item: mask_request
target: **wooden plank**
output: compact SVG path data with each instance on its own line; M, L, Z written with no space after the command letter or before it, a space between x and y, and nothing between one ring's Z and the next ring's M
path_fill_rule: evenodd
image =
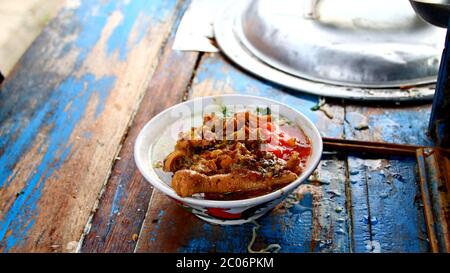
M427 134L427 127L430 115L430 104L424 104L420 105L400 105L394 106L384 105L364 106L350 105L346 107L345 130L345 135L347 139L379 141L401 144L419 145L428 146L433 146L433 141ZM360 128L367 124L368 129Z
M417 162L418 174L420 181L420 186L421 194L423 205L424 215L426 226L429 243L429 251L432 253L438 253L440 249L439 248L439 237L437 234L438 224L434 219L432 203L429 189L429 174L428 169L426 164L426 160L425 149L417 149Z
M372 249L371 244L370 224L365 220L369 214L369 211L367 198L368 194L366 178L362 169L363 167L363 160L355 157L348 157L347 161L349 172L350 195L352 210L352 242L354 252L368 252Z
M430 243L430 251L446 253L450 252L450 209L449 180L450 152L439 149L425 149L418 152L418 169L421 177L420 180L422 199L424 206L424 211Z
M154 73L150 84L142 100L137 113L125 139L118 157L120 159L114 164L111 175L108 180L105 190L100 200L98 208L94 215L90 229L83 242L81 252L133 252L135 247L148 206L153 189L140 173L135 164L133 154L135 140L142 127L154 116L163 110L181 101L190 82L199 54L198 52L184 52L172 50L173 39L177 28L177 23L175 23L158 65ZM181 9L178 16L181 17L188 3L186 2ZM159 100L155 104L155 98Z
M324 156L316 172L319 176L317 181L311 181L311 183L317 186L317 189L322 197L317 200L313 209L315 222L317 223L313 225L315 232L312 244L311 251L324 252L337 252L344 253L352 251L352 240L351 242L352 231L351 212L354 208L349 205L350 199L347 190L348 186L347 171L347 167L345 159L338 158L333 156Z
M356 252L426 252L428 248L427 238L423 215L420 202L420 193L416 177L415 158L394 157L365 159L356 157L349 157L348 162L350 169L350 179L352 203L360 205L353 210L354 235L353 239ZM345 126L346 138L351 139L381 141L404 144L431 145L431 141L425 134L429 116L429 105L389 106L372 107L356 106L346 106L346 122Z
M0 98L0 218L0 251L55 251L62 252L75 251L78 246L78 242L101 189L109 173L123 136L154 71L161 46L168 35L177 14L178 1L110 1L71 2L42 33L27 52L9 78L3 83Z
M154 192L148 215L151 218L146 218L136 252L180 252L193 253L218 252L245 253L252 237L253 223L236 226L221 226L208 224L194 216L190 213L175 205L173 201L158 191ZM312 196L308 191L294 208L289 218L285 217L281 225L278 213L270 213L257 220L261 227L257 232L257 238L253 246L253 250L259 250L270 244L277 243L282 245L282 251L293 252L299 251L308 252L310 241L304 239L312 236ZM305 233L300 235L296 232L300 230Z
M291 204L285 204L288 208L280 207L258 220L260 227L254 249L260 249L275 242L281 245L281 252L338 251L345 251L349 249L348 220L345 203L345 170L343 161L323 161L314 183L299 188L296 195L291 197ZM158 191L155 191L141 232L136 251L141 252L245 252L252 236L253 224L229 227L210 225L176 207L174 203ZM303 112L317 124L324 135L338 137L343 136L343 108L336 105L329 105L329 112L333 114L333 119L329 118L321 111L312 111L311 108L319 102L317 97L293 92L271 83L250 76L230 64L219 54L206 54L202 59L193 82L190 97L196 97L220 94L249 94L271 98L285 103Z

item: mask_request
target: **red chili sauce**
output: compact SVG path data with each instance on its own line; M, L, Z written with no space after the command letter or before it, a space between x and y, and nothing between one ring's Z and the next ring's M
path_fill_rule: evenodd
M294 151L298 152L302 162L306 163L308 159L311 154L311 144L309 139L304 133L301 129L296 126L285 124L281 125L277 125L268 121L267 128L264 128L263 132L264 136L268 143L266 149L272 153L279 158L287 160Z
M270 122L265 123L267 124L260 125L265 140L266 138L265 150L271 152L276 156L284 160L288 160L291 154L295 151L299 154L301 168L304 169L311 154L311 144L310 140L298 126L285 123L280 125ZM261 190L250 192L237 192L225 194L205 194L206 199L215 200L240 200L260 196L275 191L281 187L276 187L266 190Z

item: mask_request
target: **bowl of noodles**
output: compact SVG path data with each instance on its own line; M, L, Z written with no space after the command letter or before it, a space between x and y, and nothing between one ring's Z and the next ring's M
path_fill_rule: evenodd
M257 219L279 204L284 198L307 179L318 165L322 152L322 140L318 130L308 118L297 110L276 101L260 97L241 95L223 95L190 100L176 105L158 114L143 127L135 142L134 156L138 168L148 182L171 198L179 205L201 219L211 223L228 225L241 224Z

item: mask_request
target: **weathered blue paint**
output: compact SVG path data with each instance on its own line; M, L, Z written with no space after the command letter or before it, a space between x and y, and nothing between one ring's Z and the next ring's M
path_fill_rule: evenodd
M119 59L122 61L126 60L129 45L127 40L123 37L128 37L136 23L139 16L143 16L146 18L151 19L151 23L139 21L137 37L133 42L133 44L139 43L143 38L145 33L149 31L149 26L153 23L162 23L167 17L168 13L174 9L178 1L174 0L170 0L168 1L152 1L148 2L142 1L129 1L127 4L119 1L111 1L116 5L115 9L119 9L122 13L123 18L118 26L114 30L107 42L107 53L110 55L117 50L119 51ZM142 8L144 3L148 7Z
M338 252L345 253L351 251L351 218L347 210L346 185L346 170L345 161L333 157L327 158L324 157L320 164L320 169L319 186L315 189L320 190L322 197L316 205L317 206L314 210L314 216L313 221L318 222L313 226L318 230L315 244L314 252Z
M312 194L306 193L302 200L284 212L273 211L260 218L256 222L260 224L253 250L259 250L270 244L280 244L282 247L280 252L309 252L312 233ZM250 223L238 226L215 226L205 223L201 227L201 231L198 236L191 239L186 246L182 246L177 250L180 252L224 252L247 253L247 247L251 241L254 224ZM157 238L157 232L151 238Z
M145 35L151 30L151 25L156 25L164 21L167 17L169 12L173 10L177 4L177 0L161 1L152 1L148 2L142 1L123 1L125 0L115 1L110 0L101 2L93 1L90 3L84 3L74 11L74 17L80 21L74 20L72 27L79 32L78 35L81 39L77 39L74 44L75 48L70 44L66 45L61 54L66 54L72 50L77 49L79 53L76 63L77 69L100 38L103 28L107 24L109 16L115 11L119 11L122 16L122 20L109 37L107 41L107 53L110 57L115 51L119 51L119 61L126 61L130 44L133 46L140 42ZM138 33L134 41L129 41L130 34L136 24ZM95 9L95 15L92 14Z
M13 133L11 132L16 132L19 128L20 127L20 123L19 121L15 121L14 123L7 125L9 126L4 126L0 128L0 148L5 146L11 139ZM0 96L1 98L1 94L0 92ZM1 184L0 187L1 189Z
M243 225L236 227L219 227L210 225L205 223L200 227L203 233L202 237L194 238L190 240L189 244L185 247L182 247L177 251L186 253L195 252L193 253L212 252L227 252L229 248L239 253L245 252L247 242L251 241L252 227L250 224Z
M105 77L97 79L92 75L88 74L79 79L73 78L68 78L56 89L55 89L51 98L42 109L24 130L28 134L23 134L14 143L33 142L39 129L43 126L47 125L52 127L49 132L45 144L45 151L42 159L27 179L26 184L21 193L16 199L10 208L0 220L0 242L6 241L4 251L10 250L15 244L20 242L26 235L33 223L33 218L37 215L36 206L40 197L41 191L46 181L54 171L59 168L71 151L71 146L68 142L74 128L83 117L88 103L93 95L98 91L111 90L114 85L115 77ZM17 151L8 149L1 155L1 159L7 159L16 156ZM11 173L13 169L7 169L0 173L4 177L8 177ZM8 230L11 231L9 235L5 237ZM46 117L45 123L42 117ZM100 100L100 104L105 102ZM19 149L19 152L24 152Z
M23 83L12 80L6 82L0 95L2 104L10 104L0 107L0 120L3 124L9 119L13 119L10 124L17 124L7 129L2 129L2 134L0 137L0 149L5 149L5 151L0 159L0 188L11 174L6 170L11 170L22 154L26 151L32 143L39 129L42 125L46 116L50 114L51 107L51 103L43 103L46 99L39 97L43 92L45 96L51 96L52 87L43 85L47 90L39 90L40 85L34 86L28 82ZM87 3L87 0L75 11L74 18L78 18L79 22L73 22L73 27L78 23L81 24L76 26L81 29L79 35L74 44L79 52L76 63L81 64L100 38L103 29L107 21L107 17L113 10L118 1L110 1L102 5L98 2ZM27 96L18 96L15 94L27 92L29 90L34 90L35 100L43 105L38 105L39 108L28 110L30 102ZM11 105L17 107L16 100L20 101L23 107L19 108L23 111L28 111L26 116L22 117L20 112L16 112L14 116L10 118ZM22 63L32 62L30 59L40 55L29 50L26 54ZM18 120L24 120L27 125L22 128L18 127L19 123ZM104 100L107 93L101 92L101 96L100 101ZM20 134L21 136L11 144L11 139ZM102 111L102 104L98 105L97 114ZM97 9L97 17L91 14L93 9ZM18 74L17 78L23 77L28 78L28 76ZM34 110L38 113L30 112ZM32 79L31 81L40 81ZM10 97L17 96L14 99ZM55 104L59 100L55 100Z
M102 31L106 25L109 17L112 12L116 10L118 4L123 1L108 1L102 3L98 2L90 3L83 2L80 6L74 13L73 18L80 20L72 24L78 33L77 38L74 44L67 44L70 46L63 51L67 53L77 49L78 53L75 69L79 69L89 53L101 37ZM95 16L92 14L95 9ZM132 18L127 19L132 21Z
M383 141L402 144L433 146L433 141L427 134L427 128L430 115L430 111L429 107L417 107L414 109L409 108L407 109L387 109L381 114L373 114L368 116L369 120L369 128L375 132L379 132L381 135Z
M14 168L21 158L34 146L38 134L46 134L44 143L36 149L43 157L26 181L23 189L0 220L0 246L5 252L20 244L32 227L39 212L37 208L42 190L47 180L73 152L72 145L68 143L74 128L85 117L87 102L97 101L94 118L96 118L103 112L106 101L115 84L115 76L107 76L96 79L93 74L84 74L78 78L71 76L63 76L50 65L55 58L63 59L69 54L77 54L74 62L63 63L66 69L75 73L81 66L101 37L111 13L118 10L124 17L107 41L106 54L119 50L119 58L123 61L127 59L128 50L141 41L145 35L154 30L151 26L159 24L175 9L176 1L114 1L81 1L80 6L75 9L64 9L61 13L37 39L35 43L46 46L46 56L41 55L42 47L31 47L20 61L20 66L28 68L16 70L3 85L0 95L0 189L10 186L15 177ZM132 42L130 31L134 26L139 31ZM43 71L44 72L30 75L29 71ZM84 132L83 137L90 138L90 132ZM55 33L59 36L59 39L54 39ZM49 55L50 61L44 57ZM95 100L91 100L92 96L96 96ZM65 39L70 36L76 38Z
M427 238L423 215L419 201L419 191L416 179L415 158L365 159L354 157L349 157L348 162L350 170L351 194L353 209L353 240L355 252L424 252L428 250Z
M4 184L10 182L8 179L12 173L12 170L17 161L19 160L21 155L27 150L32 143L38 131L42 125L46 116L50 109L50 104L46 104L44 108L41 109L19 136L13 143L10 143L11 138L16 134L16 131L10 132L6 135L0 137L4 140L2 142L9 145L7 146L3 146L4 150L0 158L0 187L3 187Z
M126 18L136 18L132 15L141 14L137 16L147 15L144 20L139 20L136 22L137 26L125 26L122 19L121 26L122 30L118 31L119 25L115 30L108 40L108 54L113 54L117 49L121 53L120 58L124 57L129 45L121 45L122 40L117 44L113 41L118 39L120 40L123 35L128 33L130 28L136 28L138 33L137 38L130 43L134 45L140 41L151 28L149 25L166 22L170 12L176 10L177 16L169 34L169 39L173 39L183 14L189 6L190 1L184 1L179 8L175 8L177 1L154 1L147 3L149 10L142 10L142 7L137 5L138 1L128 3L136 6L127 14L122 14ZM129 183L133 181L132 173L122 173L118 183L114 190L114 196L109 209L109 216L102 221L107 221L106 228L97 228L95 219L90 231L104 239L111 235L110 233L114 226L121 223L118 219L122 213L118 213L126 209L128 196ZM164 211L160 211L158 218L162 217ZM183 54L183 52L177 51L173 51L178 54ZM133 225L138 227L143 223ZM141 206L145 206L149 203L147 202ZM90 137L90 134L84 137ZM143 195L148 193L143 192ZM124 31L126 27L128 30Z
M380 167L373 169L369 168L367 172L368 178L368 195L370 210L370 220L372 241L379 244L381 252L426 252L428 248L426 229L422 212L420 205L420 194L415 166L416 162L415 158L390 158L390 160L383 160Z
M350 190L351 194L350 194L352 209L352 217L353 251L359 253L372 251L371 244L370 222L365 221L370 214L369 211L367 195L367 180L365 175L366 167L363 160L355 157L350 156L348 159Z
M370 140L382 141L386 142L404 144L432 146L434 141L427 135L427 122L430 112L429 107L418 106L409 108L399 107L395 109L387 107L371 111L366 108L361 108L356 111L351 108L347 110L345 117L345 134L347 139L365 139L369 140L369 135L372 136ZM363 123L367 123L369 129L365 130L358 130L354 128Z
M128 195L122 190L122 187L120 181L114 195L113 202L112 200L109 216L107 220L108 221L107 228L105 232L105 234L101 234L104 236L108 234L113 226L113 225L117 218L117 216L120 211L121 202L124 195Z
M152 232L150 240L153 242L155 242L157 239L157 234L160 229L160 224L162 223L158 220L156 223L155 228ZM161 209L158 214L157 219L161 219L164 216L165 212L165 211Z
M416 202L420 192L417 184L415 158L406 158L364 159L356 157L349 157L348 162L350 173L351 194L353 207L353 229L354 251L359 252L369 251L394 252L426 252L428 248L426 237L423 214L420 204ZM387 107L379 109L364 107L349 107L346 114L345 135L346 139L362 139L394 143L424 145L433 145L432 141L427 135L427 122L430 114L429 107L425 105L419 106L399 106L395 108ZM354 130L362 118L367 120L368 130Z

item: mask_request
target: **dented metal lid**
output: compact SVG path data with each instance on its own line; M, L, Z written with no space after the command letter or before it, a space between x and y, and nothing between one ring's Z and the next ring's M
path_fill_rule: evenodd
M238 39L249 51L263 62L275 68L301 78L335 85L374 88L412 86L436 81L446 30L429 25L416 15L408 1L382 0L278 0L255 0L248 2L241 15L236 18L234 29Z

